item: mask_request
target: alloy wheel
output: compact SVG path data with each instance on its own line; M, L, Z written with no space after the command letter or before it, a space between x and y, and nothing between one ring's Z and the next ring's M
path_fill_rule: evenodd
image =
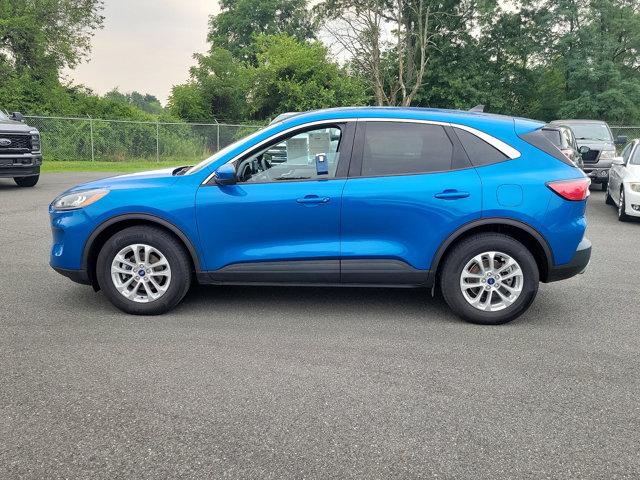
M147 303L157 300L165 294L171 282L171 268L166 258L157 248L144 244L134 244L125 247L116 254L111 265L111 278L117 291L129 300L140 303Z
M460 275L460 287L465 300L476 309L491 312L502 310L512 305L519 298L524 282L524 276L520 265L510 256L502 252L489 251L477 255L467 262Z

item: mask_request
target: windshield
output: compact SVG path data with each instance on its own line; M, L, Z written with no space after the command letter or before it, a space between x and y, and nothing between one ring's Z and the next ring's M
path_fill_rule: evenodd
M9 118L4 112L0 110L0 120L9 120Z
M221 158L237 147L241 144L251 139L256 137L269 128L270 127L266 127L259 130L232 143L196 165L190 168L185 174L190 174L198 172L211 163Z
M577 140L594 140L612 142L612 137L608 127L604 124L590 123L582 123L580 124L574 124L570 125L574 133Z
M630 162L631 164L636 165L640 165L640 148L636 147L634 154L631 159Z

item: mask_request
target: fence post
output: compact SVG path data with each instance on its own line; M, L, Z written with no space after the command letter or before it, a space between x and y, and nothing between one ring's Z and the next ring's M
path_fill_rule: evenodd
M91 153L91 161L93 162L95 161L94 144L94 135L93 124L93 120L91 116L87 114L88 119L89 117L90 123L90 133Z
M159 142L159 120L157 120L156 123L156 149L157 163L161 162L160 161Z
M217 145L216 152L220 150L220 125L216 120L217 126L217 140L216 147Z

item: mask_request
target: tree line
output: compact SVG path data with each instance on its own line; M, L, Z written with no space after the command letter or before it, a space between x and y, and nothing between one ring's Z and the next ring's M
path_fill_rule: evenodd
M166 109L148 95L111 92L101 98L85 88L59 81L62 67L72 67L88 55L92 32L103 24L101 0L0 0L0 107L36 113L66 113L125 118L167 118L191 121L264 122L282 112L351 105L403 105L466 109L484 103L487 111L547 120L570 117L603 119L618 124L640 124L640 3L636 0L516 0L508 3L495 0L324 0L311 4L305 0L221 0L221 12L209 19L208 52L195 54L187 83L174 86Z

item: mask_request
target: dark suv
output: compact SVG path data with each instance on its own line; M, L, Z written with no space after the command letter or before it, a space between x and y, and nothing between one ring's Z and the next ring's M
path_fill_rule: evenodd
M13 178L17 185L21 187L34 187L38 182L42 157L40 137L38 130L23 123L23 117L18 111L10 116L0 111L0 178Z

